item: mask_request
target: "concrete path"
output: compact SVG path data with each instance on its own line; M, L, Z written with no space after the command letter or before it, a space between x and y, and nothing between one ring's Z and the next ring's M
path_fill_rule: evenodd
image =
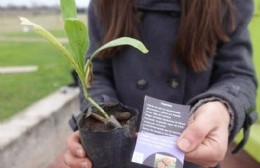
M34 72L38 70L38 66L13 66L1 67L0 65L0 74L8 74L17 73L21 73Z
M15 116L9 120L2 123L0 123L0 168L46 168L55 157L59 154L61 150L65 148L66 139L71 132L71 130L68 125L68 121L71 117L72 114L79 114L79 103L78 96L79 90L76 88L72 88L64 87L29 107L24 111Z

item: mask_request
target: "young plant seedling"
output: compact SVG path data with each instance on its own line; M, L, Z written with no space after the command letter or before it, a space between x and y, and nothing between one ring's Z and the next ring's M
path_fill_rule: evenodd
M115 127L121 127L121 126L114 116L109 116L91 97L88 93L87 88L91 87L92 80L93 74L92 68L93 68L92 62L95 56L99 55L99 52L108 48L124 45L129 45L139 50L144 53L147 53L148 51L142 42L132 38L124 37L118 38L107 43L102 46L92 53L92 55L85 61L86 52L87 52L89 44L88 30L85 24L77 18L77 10L75 0L60 0L60 7L64 22L64 27L69 43L70 51L65 47L48 31L39 25L32 22L26 18L20 17L21 24L24 25L32 26L34 30L54 46L67 60L77 73L81 83L85 99L94 107L97 109L101 116L97 116L88 110L87 116L92 115L96 118L103 122L107 125Z

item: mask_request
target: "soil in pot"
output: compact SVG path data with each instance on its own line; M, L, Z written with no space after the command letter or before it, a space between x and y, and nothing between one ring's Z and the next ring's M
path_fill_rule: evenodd
M111 105L102 107L109 115L113 115L117 118L122 112L129 112L130 116L126 119L122 119L118 120L122 126L122 128L115 128L108 126L106 126L101 122L91 116L86 118L83 114L78 123L81 138L81 142L89 158L92 162L94 168L129 168L131 163L131 159L134 148L135 142L136 123L138 114L137 110L129 108L120 104L115 105Z

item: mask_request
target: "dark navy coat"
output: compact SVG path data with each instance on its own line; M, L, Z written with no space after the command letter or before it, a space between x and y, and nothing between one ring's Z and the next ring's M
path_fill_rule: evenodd
M179 0L137 0L137 5L138 11L142 13L142 21L139 26L141 39L150 52L145 55L133 48L129 47L119 53L111 59L95 59L93 64L94 70L94 82L92 88L88 90L92 96L97 100L107 101L101 98L105 95L128 106L136 108L141 112L145 95L172 102L182 104L188 104L193 106L201 101L209 99L218 99L223 101L228 104L232 117L230 135L231 140L245 124L248 110L255 105L256 87L256 81L252 61L252 49L247 26L251 18L253 11L253 4L252 0L243 1L239 0L233 0L236 10L236 29L232 35L229 43L218 45L216 56L208 58L209 67L206 71L195 73L191 70L182 64L178 64L179 73L174 73L172 67L172 47L175 41L179 26L180 18L180 4ZM90 48L87 55L89 56L92 52L100 46L103 35L102 24L96 16L95 10L92 1L89 7L89 22ZM81 108L84 112L88 108L88 104L81 95ZM186 163L185 167L192 166ZM197 167L193 164L192 167Z

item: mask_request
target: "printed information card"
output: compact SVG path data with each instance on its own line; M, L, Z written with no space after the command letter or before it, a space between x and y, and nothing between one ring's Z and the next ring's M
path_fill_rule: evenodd
M151 167L158 168L182 168L184 161L184 153L180 151L176 145L177 140L180 135L185 128L189 117L190 106L176 104L157 99L151 97L145 96L141 123L134 152L133 154L132 161L133 162Z

